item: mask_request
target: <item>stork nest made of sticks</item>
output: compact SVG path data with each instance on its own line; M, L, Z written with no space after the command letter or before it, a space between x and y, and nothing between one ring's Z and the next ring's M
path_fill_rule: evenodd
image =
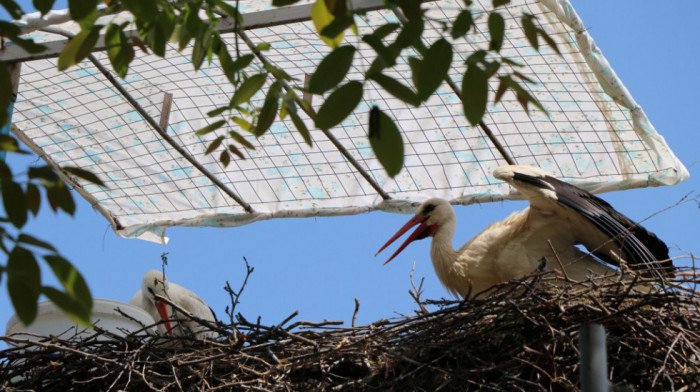
M419 287L411 291L418 308L414 315L393 319L384 319L365 326L342 326L340 322L292 322L295 313L277 325L266 326L230 312L232 324L212 326L221 336L216 340L202 341L191 336L154 338L142 331L122 338L98 329L94 337L78 341L51 337L34 341L11 336L0 337L12 347L0 352L0 387L9 391L96 391L145 390L168 391L215 390L296 391L393 390L440 390L579 391L579 326L592 321L606 327L609 373L612 383L637 391L700 391L700 293L694 290L700 279L694 266L649 293L640 293L625 280L617 278L597 278L561 286L550 284L554 272L538 272L525 279L496 286L489 298L461 301L421 301ZM164 341L178 339L180 344Z

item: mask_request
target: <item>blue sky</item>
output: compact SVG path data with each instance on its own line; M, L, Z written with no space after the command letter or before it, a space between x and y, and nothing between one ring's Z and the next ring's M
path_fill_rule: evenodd
M200 228L173 228L168 230L169 245L161 245L116 237L106 220L75 193L78 206L76 216L54 215L47 209L27 226L27 231L56 245L62 254L74 263L87 279L94 297L127 301L139 287L143 274L148 270L160 267L161 254L167 252L169 261L167 272L169 279L196 292L222 317L229 299L223 288L227 280L237 289L245 275L244 256L255 269L237 309L248 319L262 318L264 324L278 323L297 309L300 313L296 320L352 320L355 297L361 302L357 323L366 323L411 312L416 307L407 292L410 288L409 276L414 260L416 281L425 276L424 298L448 297L433 272L429 257L429 240L414 243L387 266L381 265L388 254L375 258L374 253L409 217L379 212L347 217L279 219L228 229ZM698 152L700 146L699 101L700 26L696 20L700 12L700 1L661 2L654 0L619 1L599 0L571 0L597 44L623 82L676 154L689 169L692 178L678 186L640 189L608 193L602 196L620 211L635 220L640 220L675 203L687 194L700 191ZM700 211L696 203L687 203L651 217L644 225L659 235L672 248L671 256L681 256L700 251ZM525 202L504 202L457 208L458 224L454 244L457 248L489 224L525 206ZM0 322L6 322L13 313L3 281L0 287ZM16 160L9 160L16 171L20 167ZM688 264L684 258L676 264Z

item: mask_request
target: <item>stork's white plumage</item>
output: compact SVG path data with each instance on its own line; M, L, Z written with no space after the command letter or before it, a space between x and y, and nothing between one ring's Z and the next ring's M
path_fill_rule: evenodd
M146 273L143 278L141 288L131 299L129 303L140 307L147 311L155 320L161 320L165 322L158 325L158 332L162 334L179 335L194 334L199 338L216 338L218 334L207 329L199 323L180 314L165 302L157 298L157 296L167 298L178 307L186 311L195 317L213 323L217 323L214 313L201 298L191 291L179 285L169 282L161 271L151 270Z
M445 287L455 296L475 295L496 284L523 277L536 269L543 257L547 260L547 269L559 268L557 257L562 261L568 277L575 280L582 280L593 274L613 274L617 271L604 263L619 266L624 263L630 268L652 276L672 276L674 272L673 264L668 258L668 247L653 234L612 208L608 203L586 191L552 177L540 168L512 165L498 168L494 172L495 177L507 182L521 192L530 201L530 206L522 211L515 212L502 221L493 223L456 251L452 248L452 241L456 224L456 215L451 205L443 199L428 199L418 209L416 215L397 232L377 253L384 249L412 227L420 225L386 262L392 260L412 241L432 236L431 257L436 274ZM577 244L583 244L595 257L578 249Z

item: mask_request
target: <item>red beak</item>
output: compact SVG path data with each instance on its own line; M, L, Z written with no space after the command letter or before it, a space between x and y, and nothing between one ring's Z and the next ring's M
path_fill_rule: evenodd
M403 226L399 230L386 244L379 249L375 256L383 250L415 225L419 225L418 227L406 240L384 264L384 265L388 263L404 249L406 248L408 244L418 239L422 239L432 235L437 227L437 225L433 225L429 226L424 223L429 218L426 216L416 215Z
M171 325L169 321L169 316L167 311L165 302L156 299L155 301L155 305L158 312L161 318L161 319L165 321L165 326L168 334L173 335Z

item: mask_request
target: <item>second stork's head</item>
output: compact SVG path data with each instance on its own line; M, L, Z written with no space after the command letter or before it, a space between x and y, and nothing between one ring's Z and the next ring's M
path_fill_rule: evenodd
M166 303L157 297L165 297L169 287L167 279L161 271L151 270L144 275L142 282L142 295L150 301L156 308L161 319L165 321L165 325L168 333L172 334L171 327L169 320L169 316Z
M436 198L432 198L422 203L416 211L416 215L403 226L399 230L377 253L378 254L397 239L414 226L419 225L406 240L384 264L388 263L412 242L417 240L444 234L450 241L456 227L456 218L454 210L447 200Z

